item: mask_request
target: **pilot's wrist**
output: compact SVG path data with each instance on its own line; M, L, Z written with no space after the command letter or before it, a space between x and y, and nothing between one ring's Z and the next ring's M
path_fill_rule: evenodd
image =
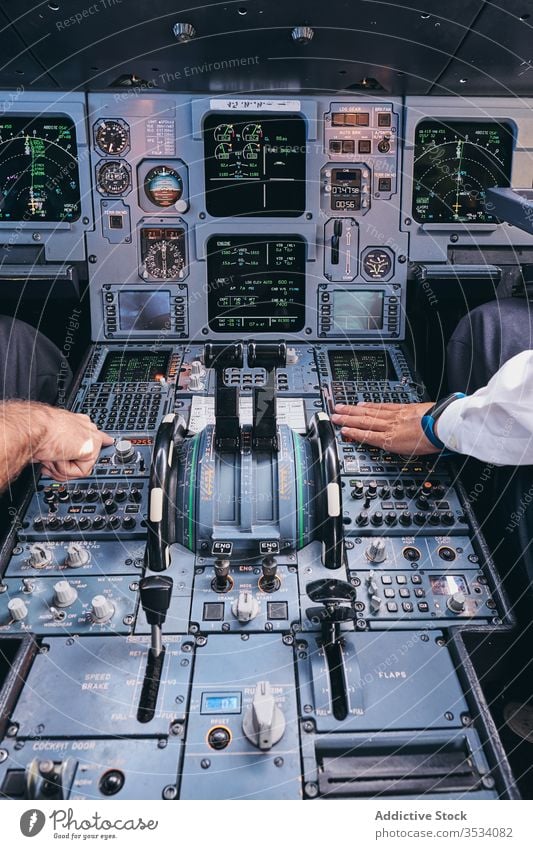
M458 400L465 397L464 393L455 392L437 402L422 416L421 423L422 428L426 437L438 450L443 451L451 450L451 446L447 446L444 441L440 438L438 430L438 422L441 415L453 404Z

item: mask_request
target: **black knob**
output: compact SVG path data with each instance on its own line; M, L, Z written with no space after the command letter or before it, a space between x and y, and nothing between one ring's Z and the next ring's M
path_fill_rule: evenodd
M408 486L406 491L408 496L411 498L415 497L418 491L417 487L415 485L411 485L409 486Z
M127 515L122 518L122 527L127 530L133 530L136 526L136 520L133 516Z
M130 492L130 500L134 502L140 502L142 499L142 493L140 489L136 488L132 488Z
M104 517L100 516L96 516L93 521L93 529L96 530L100 530L104 528L106 523L106 521Z
M127 492L126 490L122 488L118 488L115 493L115 500L118 502L123 502L127 497Z
M79 519L78 526L81 532L90 529L92 524L91 519L87 517L83 517Z
M102 794L106 796L112 796L119 792L123 787L125 780L124 774L119 770L113 769L103 774L99 782L99 789Z
M229 577L230 563L229 559L217 559L214 564L215 576L213 583L213 589L218 592L226 592L231 586L231 581Z
M391 491L389 486L383 486L380 493L381 497L387 500L390 496Z
M44 519L40 516L33 520L33 528L37 531L42 531L44 528Z
M368 524L368 521L369 517L367 512L366 511L362 511L357 517L356 519L356 523L360 526L364 526Z
M426 516L424 513L420 512L416 512L414 515L414 523L417 525L421 526L425 524L426 520Z
M76 526L76 520L71 516L67 516L63 521L63 529L66 530L71 530L75 528Z
M385 518L385 523L389 526L395 526L397 522L397 516L395 512L391 511L390 511L386 513Z
M117 510L117 505L113 498L109 498L104 501L103 507L104 506L105 511L108 515L116 512Z
M119 528L121 523L120 517L115 515L112 515L107 521L107 527L113 530L115 530Z
M426 495L420 494L416 500L415 504L418 509L422 511L425 511L430 509L429 501Z
M91 487L86 490L85 497L86 501L91 502L93 502L97 500L99 494L97 490L92 487Z
M440 499L444 496L445 492L445 488L444 485L439 483L440 484L435 484L433 487L433 497L436 499Z
M359 499L363 498L364 492L364 487L362 481L357 481L354 485L354 487L351 491L351 497L354 499Z
M139 589L141 604L145 613L148 624L152 626L161 626L165 621L172 597L173 581L169 576L159 575L151 575L141 579L139 583Z
M372 498L375 498L377 495L377 485L376 481L372 480L368 482L367 491L367 495Z
M429 518L430 524L435 525L435 526L440 524L441 522L441 517L439 513L435 511L431 513Z
M66 486L62 486L57 489L57 496L59 501L61 502L65 502L69 500L69 491L67 487Z
M45 503L50 504L55 503L56 499L56 494L54 490L48 487L43 491L43 498Z
M377 511L371 516L371 520L372 525L377 526L381 526L383 523L383 513L379 511Z
M46 525L48 529L53 531L58 530L61 525L61 522L59 518L55 517L50 517L47 521Z
M410 512L406 511L403 511L400 515L399 520L400 524L404 526L409 526L411 523L411 516Z
M455 519L453 513L450 511L446 511L441 514L442 520L445 525L450 526L454 524Z
M393 493L394 497L398 499L402 499L404 497L405 491L403 486L398 484L394 486Z
M83 498L84 494L82 489L75 487L71 492L70 497L72 502L80 502Z
M110 499L112 499L113 495L113 491L109 488L105 488L101 493L101 498L104 502Z

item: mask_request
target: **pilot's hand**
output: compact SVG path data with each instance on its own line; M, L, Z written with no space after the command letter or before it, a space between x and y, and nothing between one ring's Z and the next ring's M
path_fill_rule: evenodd
M57 408L31 403L31 428L30 432L32 457L32 461L41 463L44 472L60 482L72 478L88 476L96 462L102 447L113 444L113 438L98 429L88 416L83 414L76 414Z
M348 439L380 448L392 453L407 455L422 455L434 453L439 450L426 438L421 425L421 419L425 412L433 406L433 402L406 404L362 402L355 406L345 405L336 405L335 412L331 418L334 424L342 427L342 435Z

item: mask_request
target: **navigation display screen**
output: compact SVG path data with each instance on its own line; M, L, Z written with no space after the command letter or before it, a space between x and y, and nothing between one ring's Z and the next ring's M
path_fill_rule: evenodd
M154 382L166 377L170 356L170 352L136 351L116 351L107 354L98 382L117 382L121 383L138 382Z
M359 290L340 290L333 293L333 321L337 329L348 332L381 330L383 326L383 313L384 295L383 291Z
M333 382L368 381L396 381L397 377L390 355L386 351L372 350L333 349L328 351L328 356Z
M71 120L62 116L45 116L41 117L5 117L0 120L0 221L59 222L72 222L80 217L80 191L75 127Z
M210 215L218 217L245 216L299 216L305 211L306 177L306 125L303 117L292 115L211 113L206 116L203 127L206 189L206 209Z
M118 296L119 302L119 321L121 330L134 331L170 330L171 326L170 301L170 293L166 291L151 292L133 291L121 291Z
M224 333L237 332L296 332L303 329L305 321L305 277L306 243L301 236L253 236L213 236L207 242L208 294L209 327L213 330Z
M508 125L492 122L470 122L423 120L416 126L413 180L413 217L417 222L432 223L491 223L496 219L485 210L486 190L494 186L508 187L510 183L513 143L512 129Z

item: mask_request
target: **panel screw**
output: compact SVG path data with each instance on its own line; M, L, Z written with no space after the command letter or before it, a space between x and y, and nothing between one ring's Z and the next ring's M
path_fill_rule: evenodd
M90 223L89 218L85 216L84 218L83 216L82 222L84 225L88 225Z
M89 256L88 259L91 264L95 264L97 261L97 256L93 254Z
M303 730L307 733L312 733L314 730L314 723L311 721L305 721L303 724Z
M284 761L282 757L276 757L273 762L276 767L282 767L284 763Z
M196 645L202 647L206 645L207 643L207 638L204 636L198 636L196 639Z
M287 645L291 645L294 643L294 639L292 635L284 635L282 639L283 644Z
M491 776L486 776L482 778L482 783L485 788L490 789L494 787L495 785L495 781L493 777Z
M19 727L15 724L11 724L8 728L6 732L6 736L11 737L15 737L17 733Z
M454 717L453 713L449 711L444 714L444 718L448 721L453 721Z
M134 620L134 616L131 614L127 614L123 619L123 624L124 624L128 626L132 625Z
M181 695L176 696L175 698L175 702L178 704L182 704L184 701L184 696L180 694Z
M191 624L189 628L189 632L192 634L196 634L199 630L199 626L195 624Z
M468 714L462 714L461 717L461 721L464 726L468 726L472 724L472 719L470 715Z
M311 705L306 704L303 708L304 712L308 713L312 713L313 709Z
M3 749L0 749L0 763L3 763L8 758L8 754L7 750Z
M404 263L407 261L407 257L403 254L398 257L398 262L403 264Z
M200 763L201 767L201 768L205 770L210 768L211 762L209 759L202 759Z
M310 782L305 784L304 789L306 795L310 798L316 798L318 795L318 788L316 784Z
M159 740L158 739L157 748L159 749L163 749L167 747L167 740L163 738Z
M169 729L169 733L173 736L181 736L183 732L183 728L181 724L179 722L173 721L175 722L172 722Z
M454 243L458 242L459 237L458 236L457 234L451 234L450 238L450 242Z
M177 788L173 785L167 785L163 790L162 795L163 800L174 800L177 796Z

